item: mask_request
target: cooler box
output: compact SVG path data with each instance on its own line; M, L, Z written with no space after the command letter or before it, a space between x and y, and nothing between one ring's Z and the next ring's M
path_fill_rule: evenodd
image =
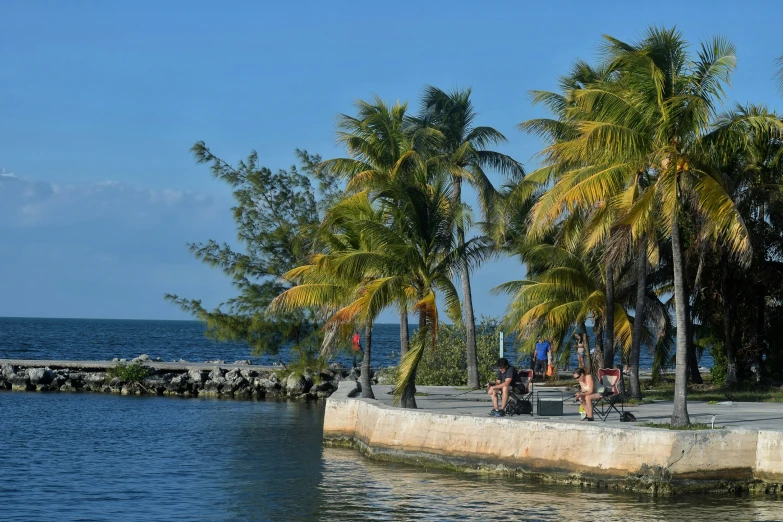
M537 416L563 416L563 401L562 392L542 392L540 390L537 394Z

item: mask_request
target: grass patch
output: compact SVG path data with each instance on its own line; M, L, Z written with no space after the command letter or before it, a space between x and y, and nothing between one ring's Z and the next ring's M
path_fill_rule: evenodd
M653 404L654 400L649 398L645 398L638 400L630 398L626 400L624 404L627 406L636 406L646 404Z
M420 396L424 397L429 396L429 393L423 392L417 392L416 391L415 396Z
M714 430L711 424L699 423L692 423L685 426L680 426L674 427L669 423L663 423L645 422L636 424L639 426L682 431ZM722 426L714 426L715 430L724 428Z
M143 383L144 379L149 375L149 368L148 368L137 361L129 365L120 361L112 368L107 368L106 373L109 378L119 378L121 381L129 383Z
M730 388L720 383L713 383L710 375L703 375L705 384L692 384L688 386L688 401L704 401L713 404L724 401L751 402L783 402L783 390L776 386L763 385L754 383L745 383ZM642 383L645 399L673 400L674 394L674 376L666 376L661 378L658 384L652 387L650 380L646 380Z

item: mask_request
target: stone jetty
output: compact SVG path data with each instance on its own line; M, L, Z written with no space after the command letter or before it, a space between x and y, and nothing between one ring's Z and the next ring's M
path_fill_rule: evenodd
M206 363L168 362L151 361L143 355L131 361L72 361L0 359L0 390L52 392L96 392L129 395L154 395L188 397L213 397L243 399L282 398L308 400L324 399L336 390L339 382L345 379L358 379L358 371L333 368L325 371L297 373L275 366L253 366L247 361L238 361L233 364L216 361ZM128 368L136 371L133 378L129 378ZM119 368L127 371L115 371Z

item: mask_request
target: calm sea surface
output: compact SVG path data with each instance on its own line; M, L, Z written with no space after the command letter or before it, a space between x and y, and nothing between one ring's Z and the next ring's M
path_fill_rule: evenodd
M87 521L220 520L321 520L325 521L384 520L618 521L635 520L780 520L783 516L783 500L705 496L653 500L647 497L530 483L516 480L437 471L373 461L352 450L323 448L321 442L323 406L296 402L250 402L197 399L145 398L94 394L0 392L0 519L12 521L82 520Z
M251 359L254 364L271 365L277 360L270 356L251 356L247 345L239 343L220 343L204 337L205 325L197 321L109 320L79 319L0 318L0 358L87 360L110 360L116 357L130 359L145 353L152 358L160 358L164 361L176 361L183 359L192 362L203 362L207 360L224 360L229 363L241 359ZM373 332L372 363L375 368L398 364L399 342L399 324L376 324ZM652 368L652 358L643 348L640 363L641 368ZM348 367L352 362L348 354L337 355L336 360ZM512 342L505 342L506 354L512 357L516 354L516 349ZM700 361L700 366L712 367L712 358L706 353ZM291 357L285 350L280 358L287 363ZM576 367L576 357L574 353L570 368Z
M508 479L437 471L373 461L352 450L324 448L321 442L324 405L308 403L134 397L81 393L30 393L1 391L0 406L0 521L82 520L160 520L309 520L340 521L367 520L572 520L783 520L783 500L706 496L654 500L649 497L553 486ZM203 339L199 323L151 321L97 321L1 319L0 357L95 359L130 357L142 353L173 359L247 358L246 350L240 346L227 347ZM388 326L389 338L396 334L396 326Z

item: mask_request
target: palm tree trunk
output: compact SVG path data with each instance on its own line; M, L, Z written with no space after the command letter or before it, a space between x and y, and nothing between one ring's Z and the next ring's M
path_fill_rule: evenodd
M372 336L373 324L372 320L369 320L366 325L365 332L365 344L364 355L361 364L360 385L361 383L361 397L366 398L375 399L375 397L372 389L371 368L371 356Z
M595 351L594 356L595 368L592 369L597 372L598 369L604 368L604 354L603 350L604 342L604 317L597 317L594 324L595 342Z
M686 291L692 299L687 300L688 308L687 312L688 326L688 362L691 381L695 384L703 384L703 380L699 371L694 336L695 333L693 315L693 309L700 297L701 277L706 253L705 242L700 250L699 263L692 290L688 292L686 287Z
M730 286L729 277L729 265L727 249L724 246L721 258L721 289L723 304L724 345L726 349L727 361L727 371L725 380L725 384L732 386L737 384L736 357L732 341L731 313L732 309L731 299L729 297Z
M585 366L585 370L588 374L592 374L592 363L591 359L589 338L586 327L585 322L582 322L580 326L581 326L581 332L584 345L585 352L583 357Z
M400 358L406 354L409 348L409 340L408 317L407 307L403 305L400 310Z
M696 349L693 337L694 337L694 330L690 304L689 300L686 304L687 333L688 355L688 372L690 375L691 382L695 384L704 384L698 368L698 361L696 355Z
M403 408L412 409L416 409L417 406L415 398L416 388L415 383L417 368L413 367L412 373L404 390L400 401ZM422 311L419 314L419 333L426 327L426 312Z
M611 265L607 263L606 272L606 344L604 348L604 367L609 368L613 368L614 358L614 271Z
M632 337L632 345L629 363L630 369L630 378L631 396L636 399L641 399L642 397L639 375L639 365L641 345L641 341L644 328L644 311L646 296L647 253L644 247L644 240L641 244L637 259L637 288L636 297L635 314Z
M459 272L462 290L464 313L464 322L466 333L466 357L468 378L466 383L469 388L480 388L475 330L475 320L470 282L470 275L466 260L462 259L459 263ZM461 177L453 176L452 181L452 191L450 201L454 208L458 208L461 204ZM465 240L465 232L462 222L457 222L458 245L460 249L464 248Z
M468 378L467 387L476 389L480 387L479 378L477 352L475 321L468 267L466 261L462 260L460 266L464 312L464 317L466 333L466 353ZM464 232L460 229L460 245L464 244Z
M673 427L689 425L689 417L687 407L687 368L688 344L687 339L688 331L686 311L687 313L683 268L682 248L676 208L672 221L672 242L675 297L676 339L676 363L674 401L673 411L671 421Z
M764 360L763 356L765 351L764 333L765 323L766 301L766 289L763 284L755 284L756 302L756 317L755 334L754 338L757 351L755 364L757 369L756 376L757 381L763 379L764 369Z

